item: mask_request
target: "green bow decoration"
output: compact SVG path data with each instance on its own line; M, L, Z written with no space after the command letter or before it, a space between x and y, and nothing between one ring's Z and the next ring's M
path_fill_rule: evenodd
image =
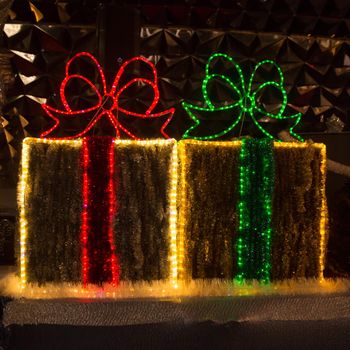
M250 77L247 90L242 71L238 64L228 55L221 53L216 53L211 55L206 65L206 75L202 85L202 93L207 107L196 106L186 102L182 102L182 105L191 118L196 123L184 132L183 138L189 138L201 140L215 139L228 133L236 126L245 114L249 114L256 126L270 139L275 139L272 135L261 126L255 117L256 113L260 113L271 118L278 119L295 119L295 122L289 129L290 134L300 141L305 141L293 131L294 127L299 123L302 115L299 113L289 116L285 116L284 112L287 105L287 93L283 85L284 81L283 73L278 65L273 60L263 60L256 65ZM238 117L233 122L229 121L229 125L222 131L212 134L204 136L194 136L190 133L199 126L201 122L194 114L198 111L206 115L205 119L214 120L218 113L225 111L231 111L232 114L237 113L237 107L239 111ZM230 87L236 96L236 102L223 106L215 106L209 97L207 88L209 83L213 79L218 79L222 81ZM282 94L282 101L278 111L275 113L268 112L263 107L258 105L257 99L262 90L270 85L275 88ZM240 84L235 84L228 76L210 72L211 62L218 58L226 60L233 64L239 76ZM255 74L259 67L267 64L272 65L277 69L279 77L278 81L267 81L262 84L254 91L252 91L252 86Z

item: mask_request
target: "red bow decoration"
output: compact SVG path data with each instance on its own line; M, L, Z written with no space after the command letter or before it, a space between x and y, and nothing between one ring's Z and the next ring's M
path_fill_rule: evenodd
M117 137L120 138L120 130L135 140L140 139L123 125L115 114L115 112L120 112L126 115L145 119L152 118L156 118L169 115L160 130L165 139L170 137L164 130L173 116L175 109L171 108L158 113L152 113L159 100L159 91L157 83L157 73L154 64L145 58L140 56L131 59L123 63L118 72L114 80L111 90L107 92L106 80L102 69L99 63L94 56L87 52L82 52L77 54L66 63L65 77L60 86L60 97L65 110L60 110L52 107L46 104L42 104L42 107L48 115L55 121L55 125L41 134L40 137L45 137L54 131L60 125L60 119L67 117L74 117L94 112L93 117L83 131L71 136L63 137L66 139L71 139L84 136L103 116L106 116L113 126L116 132ZM153 101L144 114L127 110L119 106L119 99L121 94L132 85L138 83L142 83L150 86L153 90L154 94ZM80 79L87 83L97 96L98 101L96 105L85 109L73 110L70 106L65 95L65 90L68 82L73 79ZM80 74L70 74L69 70L73 61L82 56L84 56L91 60L97 68L102 84L102 94L91 80ZM137 61L142 61L152 68L153 80L140 77L132 79L120 88L118 86L122 76L127 66L131 63ZM112 102L109 108L104 107L108 99Z

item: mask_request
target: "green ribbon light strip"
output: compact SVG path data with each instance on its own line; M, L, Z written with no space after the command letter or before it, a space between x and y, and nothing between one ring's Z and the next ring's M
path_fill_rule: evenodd
M232 57L222 53L215 53L209 57L206 67L206 74L202 84L202 92L205 103L207 107L196 106L186 102L182 102L182 105L190 117L196 123L184 132L183 138L190 138L200 140L206 140L215 139L228 133L238 124L245 114L249 114L254 123L265 136L270 139L274 139L274 137L260 125L255 114L260 113L264 116L276 119L295 119L295 122L289 129L290 134L300 141L305 141L293 131L294 127L299 123L302 115L299 113L289 116L284 115L285 109L287 105L287 93L284 87L284 79L283 74L279 66L273 60L263 60L256 65L250 77L247 89L241 67L234 61ZM204 112L208 115L210 120L215 120L217 112L226 111L231 112L232 115L237 114L237 108L239 111L237 116L230 125L220 132L212 134L201 136L192 135L192 131L198 128L201 122L196 113ZM222 106L215 106L208 94L208 85L212 79L217 79L222 81L228 85L231 89L236 102ZM266 111L258 101L258 97L262 90L267 86L272 86L281 93L282 97L281 105L277 113L273 113ZM275 67L278 73L278 81L267 81L259 86L255 91L251 91L256 71L261 67L267 65L271 65ZM211 63L216 59L220 59L225 60L232 64L239 76L239 84L237 85L232 81L231 77L221 74L211 73Z
M274 168L273 143L268 139L257 140L255 139L243 139L240 154L239 177L239 199L238 206L239 220L238 237L236 243L237 265L237 274L234 280L240 284L247 280L255 279L268 284L270 280L271 268L272 210L272 197L274 186Z

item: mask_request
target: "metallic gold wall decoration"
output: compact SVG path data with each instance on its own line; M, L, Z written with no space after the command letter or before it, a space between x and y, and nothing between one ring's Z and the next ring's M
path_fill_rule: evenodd
M304 0L300 1L290 0L196 0L187 1L181 0L174 0L166 3L158 0L124 0L118 2L125 6L137 9L144 24L162 27L171 25L204 28L221 28L245 30L256 32L270 32L292 34L304 34L343 37L347 37L350 33L348 20L350 11L349 1L325 0ZM15 0L11 9L12 18L18 21L31 22L71 23L88 24L95 23L98 10L99 0L77 0L73 1L61 0Z

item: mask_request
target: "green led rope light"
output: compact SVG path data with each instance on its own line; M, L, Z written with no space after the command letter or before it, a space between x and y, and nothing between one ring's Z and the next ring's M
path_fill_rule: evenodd
M237 274L235 280L241 285L244 281L245 277L246 277L244 273L245 269L246 259L249 252L248 247L248 237L245 233L249 230L250 224L250 220L248 204L249 186L250 186L249 181L250 180L249 173L249 154L246 145L247 140L243 138L242 142L239 160L239 197L238 208L239 218L238 237L236 243L237 265Z
M290 134L300 141L305 141L299 136L293 130L300 120L302 115L299 113L289 116L285 116L284 112L287 105L287 93L283 85L284 81L283 73L278 65L273 60L263 60L256 65L250 77L247 90L242 71L238 64L234 61L232 57L222 53L215 53L209 57L205 70L206 74L202 84L202 92L205 103L207 107L196 106L186 102L182 102L182 105L190 117L196 123L184 132L183 138L190 138L200 140L208 140L217 138L226 134L232 130L239 122L245 114L249 114L255 124L264 135L270 139L274 139L274 137L260 125L255 116L257 112L261 113L265 116L277 119L295 119L295 122L289 129ZM236 111L239 106L239 113L236 119L227 128L220 132L214 134L202 136L194 136L190 133L200 125L200 121L193 111L205 112L209 114L227 110L233 113ZM237 97L237 101L228 105L222 106L215 106L209 97L207 88L209 83L212 79L219 79L226 83L232 90ZM270 113L257 104L257 96L266 86L271 86L277 89L282 95L282 100L281 105L277 113ZM235 68L238 73L240 82L238 86L228 76L221 74L211 73L210 69L212 61L219 58L229 61ZM255 91L252 91L252 85L256 71L263 65L272 65L277 69L279 77L278 81L268 81L259 86ZM215 113L212 118L215 120Z
M239 197L238 208L239 218L238 237L236 241L237 269L235 280L238 284L242 284L246 280L256 279L264 283L269 283L271 271L272 208L272 197L274 185L274 168L273 143L268 139L257 140L253 139L243 139L240 153L239 176Z
M260 196L259 201L261 205L262 212L257 214L256 217L260 225L260 234L262 243L260 247L262 249L261 270L258 278L264 283L269 283L271 272L271 250L272 228L272 199L274 187L274 179L275 169L274 165L273 142L265 140L260 140L258 146L260 149L258 153L261 157L262 163L260 178L261 176L260 182L262 185L258 187L258 192Z

